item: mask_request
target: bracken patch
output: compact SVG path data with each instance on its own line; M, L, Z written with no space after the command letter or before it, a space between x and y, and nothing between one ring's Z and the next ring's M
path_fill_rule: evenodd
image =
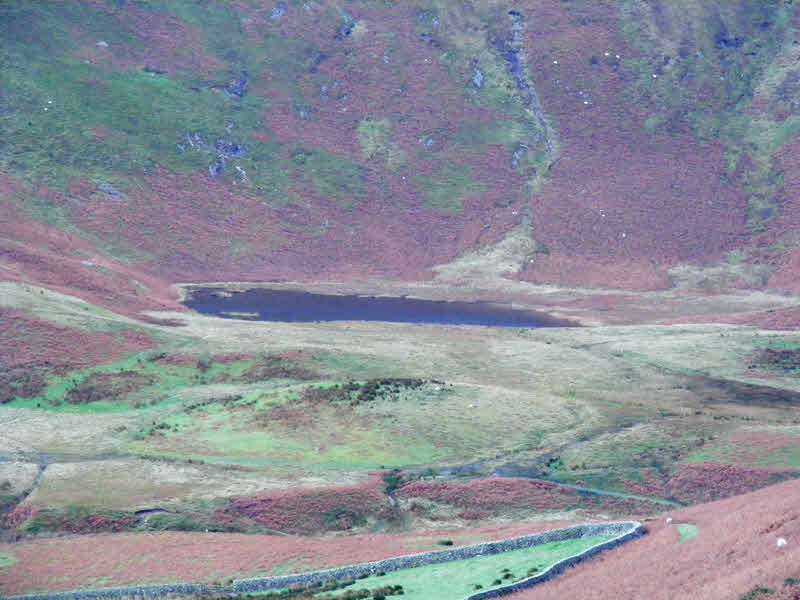
M250 521L259 527L281 532L306 535L320 532L348 530L366 523L369 518L392 516L387 496L382 493L382 480L378 477L373 477L358 486L299 489L248 497L233 498L227 508L216 511L215 520L223 524L234 522Z
M667 482L667 490L670 496L681 502L689 504L712 501L742 494L797 476L796 471L788 470L742 467L709 463L701 464L685 464L678 467Z
M65 399L66 403L75 405L107 400L114 401L130 393L134 392L155 382L155 378L130 370L116 373L95 373L87 377L68 390Z
M426 512L419 504L415 509L413 499L422 499L461 508L463 513L469 516L486 515L498 515L517 509L528 511L540 511L563 510L581 508L586 510L610 513L618 515L647 514L661 511L664 507L642 500L585 493L550 482L530 479L489 477L462 483L416 481L405 484L397 490L397 496L411 501L410 510L418 515ZM442 515L431 514L429 518L447 518Z
M6 349L0 355L0 368L41 368L61 372L73 368L90 366L112 361L129 353L145 350L152 347L152 340L147 334L131 330L126 330L117 334L101 332L88 332L57 325L32 316L20 310L0 306L0 348ZM18 343L20 339L25 339L25 344ZM74 352L75 348L80 348L81 352Z

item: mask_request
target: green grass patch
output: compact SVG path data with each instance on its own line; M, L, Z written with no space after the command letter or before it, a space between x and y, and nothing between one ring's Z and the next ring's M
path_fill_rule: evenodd
M130 513L120 511L98 510L94 507L86 506L69 506L64 509L44 509L37 512L19 527L19 531L27 535L34 535L40 533L69 530L68 527L75 527L86 532L92 532L93 528L104 531L105 527L98 524L101 520L105 524L117 523L126 528L132 520Z
M703 463L716 463L723 464L744 465L755 468L788 469L795 469L800 470L800 437L797 437L797 443L773 450L766 450L757 446L748 447L740 442L728 442L722 441L709 444L685 457L681 462L690 464Z
M431 423L429 411L457 399L452 388L441 383L419 380L383 379L364 382L317 381L308 384L279 380L260 383L248 392L225 394L209 386L209 393L192 401L187 396L189 391L175 393L181 399L168 406L170 414L163 414L136 432L132 443L135 451L150 456L189 457L211 462L269 466L278 468L379 469L420 465L448 458L461 458L467 455L458 437L443 437L436 423ZM415 420L405 420L404 411L427 416L428 428L418 427ZM400 416L391 414L403 406Z
M338 377L304 383L288 380L263 382L245 390L211 385L176 390L160 405L164 410L137 433L131 450L149 456L201 459L206 462L270 466L282 469L377 469L421 465L442 461L473 461L537 448L546 434L569 426L557 407L540 406L543 423L531 429L515 426L530 414L531 404L521 396L486 397L484 388L429 382L422 386L394 385L403 380L388 378L392 385L342 380L355 371L353 355L316 356L317 362L338 373ZM398 373L397 365L383 367L368 361L363 371L386 382L378 373ZM333 357L343 359L330 364L326 360Z
M388 169L395 170L405 161L405 153L393 139L393 128L391 123L387 118L382 119L365 119L360 121L356 129L356 135L362 150L362 154L366 160L375 160L385 164Z
M723 463L738 462L737 458L743 455L754 454L756 450L750 451L746 448L742 448L738 445L719 443L721 444L708 445L685 457L682 461L684 463Z
M705 443L721 427L713 424L674 419L655 423L641 423L597 435L592 439L574 446L564 451L561 455L563 463L559 472L570 471L592 473L628 473L632 470L647 468L660 469L679 460Z
M157 14L162 13L176 17L188 25L195 27L205 32L207 48L221 59L229 63L245 65L251 57L246 39L242 34L241 17L230 3L217 1L209 2L194 2L190 0L147 0L146 5L147 9ZM118 4L125 4L117 0L112 0Z
M775 595L775 589L769 588L762 586L756 586L749 591L745 594L740 597L740 600L757 600L764 596Z
M267 55L267 48L255 45L251 50L240 32L237 15L220 3L200 4L188 2L160 3L189 23L206 27L210 43L232 66L213 75L189 73L118 72L80 60L78 48L88 41L75 32L74 22L90 28L89 39L108 39L119 55L138 49L139 39L125 32L109 15L84 3L66 1L57 3L7 2L0 6L0 112L3 116L3 129L0 133L0 168L29 181L41 181L62 190L72 178L86 178L98 185L113 184L123 202L139 176L154 173L158 164L176 171L195 170L205 172L219 154L215 146L220 138L244 147L244 154L229 158L223 178L241 184L245 181L269 201L282 202L291 166L277 145L256 139L266 101L254 94L232 99L219 89L229 81L232 72L246 71L248 63ZM33 198L27 202L29 213L39 213L66 229L65 216ZM157 5L146 7L158 11Z
M182 365L163 363L164 353L137 353L120 361L47 377L47 385L41 394L32 398L16 398L8 406L79 412L101 413L124 411L147 406L180 402L182 390L193 389L200 390L228 385L261 383L291 380L292 376L305 377L305 371L297 370L280 360L266 357L228 362L218 362L198 355L196 364ZM247 402L250 396L244 395L239 398Z
M485 189L483 185L471 179L469 168L451 163L445 163L434 177L420 175L414 176L414 182L421 190L427 208L450 214L461 214L463 210L463 198L469 192L479 192Z
M776 350L795 350L800 349L800 339L789 336L781 336L779 337L764 338L758 337L752 340L753 347Z
M158 163L174 169L204 169L210 161L205 153L188 151L180 152L177 146L185 136L197 134L204 145L212 145L224 131L224 122L229 110L220 94L210 89L192 89L185 83L163 75L106 71L69 57L29 59L2 47L7 64L0 75L0 83L13 99L11 117L5 120L0 157L5 168L59 187L70 178L81 176L103 181L108 170L128 174L151 173ZM97 140L91 127L100 127L111 133Z
M456 143L473 148L492 144L505 146L509 152L509 158L514 151L519 152L521 145L534 146L531 141L539 134L538 125L534 119L525 115L516 119L510 120L497 120L486 123L471 123L464 126L452 140ZM523 168L534 167L541 162L542 157L534 149L524 152L520 152L515 168Z
M697 526L689 524L676 524L676 528L679 538L679 542L684 542L689 540L697 536L699 532L699 528Z
M0 553L0 568L7 567L16 564L18 561L16 557L12 554L8 553Z
M640 469L630 469L621 468L617 469L602 469L591 471L574 471L563 469L554 470L548 474L548 478L558 482L606 491L625 494L627 491L623 482L627 480L635 481L641 479Z
M366 186L365 182L366 170L360 165L319 150L312 150L300 148L292 152L292 159L296 166L296 171L299 175L307 177L313 182L317 192L323 197L332 198L342 206L348 208L360 203L364 199L366 192Z
M351 591L401 585L404 592L403 597L409 600L460 600L480 589L486 590L520 580L542 572L555 563L612 538L596 536L549 543L494 555L477 557L464 560L403 570L357 580L355 584L334 592L334 598Z
M346 352L335 350L313 348L311 350L327 376L333 379L338 378L374 378L394 374L398 369L398 363L378 355L362 353Z
M142 529L150 531L178 531L193 532L206 531L214 528L209 521L199 518L180 514L162 513L158 513L148 517Z
M175 455L198 457L205 461L218 461L253 465L321 467L336 469L373 469L425 464L439 457L443 452L421 436L376 423L365 422L351 409L327 406L306 406L293 402L290 388L268 398L263 395L226 405L209 405L188 414L174 414L140 432L137 443L149 454L174 453L179 449Z
M759 462L759 466L766 466L772 468L783 468L796 469L800 470L800 439L797 444L786 448L782 448L771 452Z

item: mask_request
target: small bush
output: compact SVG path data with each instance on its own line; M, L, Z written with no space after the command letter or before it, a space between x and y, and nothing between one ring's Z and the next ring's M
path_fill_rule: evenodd
M760 596L768 595L772 595L776 592L774 589L768 588L761 586L757 586L742 596L741 595L741 600L758 600Z
M169 514L162 513L150 516L147 521L147 525L148 529L159 530L166 530L190 532L204 531L209 527L207 523L201 522L185 515Z
M454 542L452 540L448 539L443 539L445 540L439 540L436 544L443 546L453 546Z

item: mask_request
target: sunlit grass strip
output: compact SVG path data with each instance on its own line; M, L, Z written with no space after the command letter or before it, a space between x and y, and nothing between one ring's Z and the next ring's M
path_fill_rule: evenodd
M463 600L480 589L491 590L515 583L547 570L560 561L582 553L613 538L606 536L590 536L547 543L487 556L481 556L449 562L422 566L357 580L355 584L332 594L338 596L346 591L354 592L390 586L402 586L405 600L426 600L433 597L439 600Z
M549 543L594 536L609 536L610 540L593 546L579 554L565 559L553 565L540 575L512 584L525 587L531 581L546 575L551 577L565 568L566 563L574 564L587 557L641 535L644 530L639 522L619 522L604 524L587 524L499 541L489 542L447 550L429 552L315 572L287 576L236 581L233 586L233 592L241 593L277 590L294 586L302 586L320 582L344 581L360 577L392 572L427 565L439 564L481 556L488 556ZM488 591L494 592L501 588Z
M0 553L0 568L11 566L17 562L17 558L13 555L9 553Z
M689 524L676 524L676 528L679 538L679 542L684 542L693 538L698 535L699 529L697 526Z

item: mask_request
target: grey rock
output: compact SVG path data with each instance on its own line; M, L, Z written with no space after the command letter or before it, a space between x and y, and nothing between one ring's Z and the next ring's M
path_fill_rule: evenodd
M419 143L424 147L427 149L430 149L435 145L436 141L433 137L427 136L419 139Z
M124 194L115 188L112 184L106 183L102 183L98 185L98 190L108 197L113 199L120 200L124 199Z
M512 153L511 161L510 165L512 170L516 170L519 166L522 159L529 149L528 145L524 143L519 142Z
M224 156L220 154L214 162L210 164L208 168L210 176L213 178L218 178L224 173L226 165L226 161Z
M240 76L231 80L224 88L224 90L229 97L242 98L244 97L248 86L248 76L246 72L242 72Z
M220 139L215 144L214 148L223 156L228 157L239 156L245 153L245 148L240 144L232 142L228 140Z
M342 41L349 37L355 27L355 21L347 15L343 14L342 16L343 22L339 28L334 36L335 40Z
M307 106L301 105L303 106L295 106L295 110L298 116L302 120L308 120L310 114L310 110Z
M288 10L288 6L286 2L278 2L271 12L270 17L271 19L275 20L285 16Z
M317 73L318 67L329 57L324 53L320 52L316 52L311 56L310 61L309 72L313 73Z
M484 81L484 74L482 70L478 66L474 66L472 82L475 87L479 89L483 87Z

